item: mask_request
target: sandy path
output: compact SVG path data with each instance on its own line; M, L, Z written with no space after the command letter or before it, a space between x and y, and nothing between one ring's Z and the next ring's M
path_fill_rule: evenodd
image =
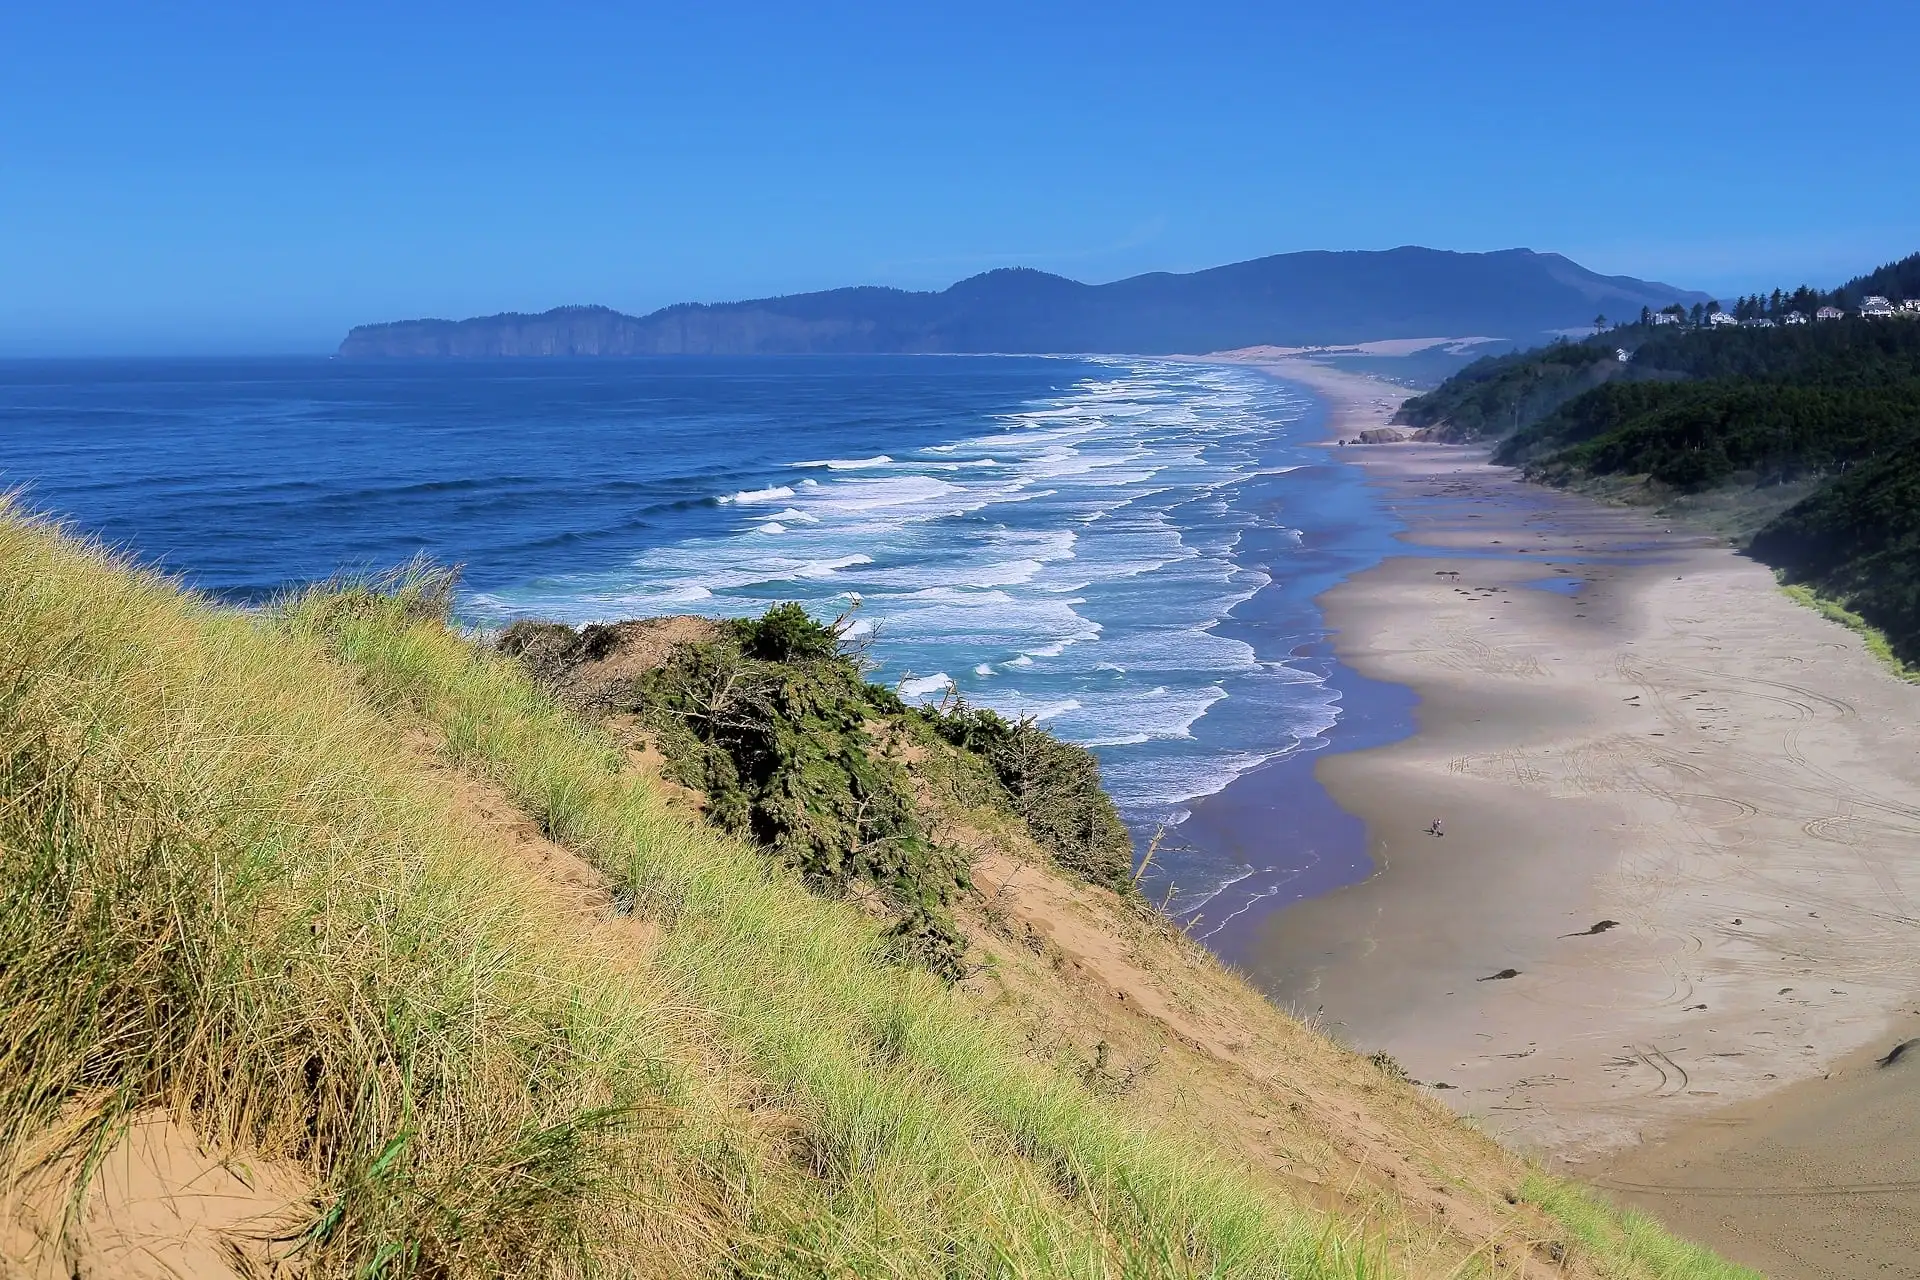
M1920 1214L1920 1051L1885 1069L1855 1061L1831 1081L1820 1079L1849 1055L1885 1053L1920 994L1920 689L1892 679L1850 633L1784 598L1763 566L1644 517L1525 486L1462 449L1412 445L1341 451L1372 469L1421 554L1389 561L1323 598L1343 659L1367 675L1410 685L1421 697L1418 734L1392 747L1324 759L1319 774L1338 800L1365 819L1379 872L1369 881L1278 915L1261 949L1260 979L1278 998L1321 1016L1356 1047L1386 1049L1496 1134L1595 1173L1670 1217L1689 1180L1715 1203L1681 1224L1778 1275L1888 1274L1870 1269L1807 1269L1760 1239L1796 1196L1876 1197L1872 1213L1820 1219L1877 1267L1896 1255L1920 1274L1910 1223ZM1295 364L1277 370L1330 395L1341 436L1379 420L1383 384ZM1437 815L1446 835L1422 834Z

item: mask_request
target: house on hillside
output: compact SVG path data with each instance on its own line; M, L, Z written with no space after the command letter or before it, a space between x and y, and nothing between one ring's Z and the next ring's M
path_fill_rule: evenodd
M1632 353L1624 348L1617 348L1615 353L1617 361L1623 363L1631 361L1632 357Z
M1776 327L1776 322L1770 318L1764 317L1753 317L1741 322L1742 327L1755 328L1771 328Z
M1816 314L1816 318L1821 321L1836 320L1844 317L1844 311L1834 306L1829 305L1820 307Z
M1737 326L1739 322L1732 314L1724 311L1717 311L1709 314L1707 319L1710 326Z
M1803 325L1808 323L1808 318L1806 314L1797 310L1787 312L1783 319L1783 323L1787 325Z
M1665 325L1676 325L1682 323L1682 316L1678 314L1669 312L1656 312L1651 317L1651 323L1656 326Z
M1871 295L1862 299L1860 307L1860 315L1867 317L1885 317L1895 314L1895 309L1887 297L1876 295Z
M1901 309L1903 313L1911 315L1920 315L1920 298L1909 298L1901 303Z

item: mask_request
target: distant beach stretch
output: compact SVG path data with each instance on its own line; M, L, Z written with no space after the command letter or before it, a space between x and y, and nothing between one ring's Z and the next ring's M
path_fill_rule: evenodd
M1382 1049L1498 1136L1566 1162L1723 1246L1732 1221L1761 1263L1777 1248L1849 1249L1862 1234L1907 1232L1920 1195L1914 1100L1876 1067L1920 1026L1920 689L1894 679L1849 631L1790 601L1763 566L1653 516L1529 486L1468 448L1413 442L1338 451L1370 474L1405 531L1406 550L1322 597L1341 661L1418 693L1417 734L1388 747L1321 758L1317 772L1338 801L1365 820L1373 877L1271 917L1246 963L1268 992L1363 1050ZM1385 422L1404 393L1389 384L1294 358L1264 366L1328 399L1333 433L1347 439ZM1861 1192L1811 1226L1779 1210L1780 1199L1824 1190Z

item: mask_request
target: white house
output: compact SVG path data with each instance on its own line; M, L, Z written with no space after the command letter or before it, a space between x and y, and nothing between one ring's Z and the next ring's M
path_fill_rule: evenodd
M1808 323L1808 317L1803 313L1797 310L1787 312L1783 319L1783 323L1787 325L1803 325Z
M1624 348L1616 348L1616 357L1617 361L1622 363L1631 361L1633 354Z
M1920 314L1920 298L1908 298L1900 305L1903 312L1911 314Z
M1732 314L1722 311L1709 313L1707 319L1710 326L1736 326L1739 322Z
M1863 316L1872 317L1881 317L1890 316L1895 313L1895 309L1891 303L1885 296L1871 295L1862 299L1860 312Z
M1776 327L1775 321L1765 317L1754 317L1742 322L1742 327L1757 328L1769 328Z
M1681 323L1682 317L1678 314L1667 312L1656 312L1651 317L1652 325L1672 325Z
M1816 318L1821 321L1836 320L1844 317L1845 313L1840 309L1831 305L1820 307L1816 313Z

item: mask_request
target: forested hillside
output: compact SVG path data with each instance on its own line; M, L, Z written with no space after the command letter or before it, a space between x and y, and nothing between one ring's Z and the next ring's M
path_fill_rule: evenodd
M1785 484L1813 491L1755 528L1737 529L1752 554L1855 611L1886 633L1895 653L1910 663L1920 659L1920 314L1787 322L1789 313L1817 305L1847 305L1877 293L1896 302L1920 294L1920 254L1823 293L1810 290L1740 300L1749 325L1696 324L1692 316L1657 325L1651 315L1580 341L1484 360L1404 406L1396 420L1449 440L1495 439L1495 460L1524 467L1531 478L1560 486L1605 478L1629 497L1652 502L1720 490L1776 491Z

